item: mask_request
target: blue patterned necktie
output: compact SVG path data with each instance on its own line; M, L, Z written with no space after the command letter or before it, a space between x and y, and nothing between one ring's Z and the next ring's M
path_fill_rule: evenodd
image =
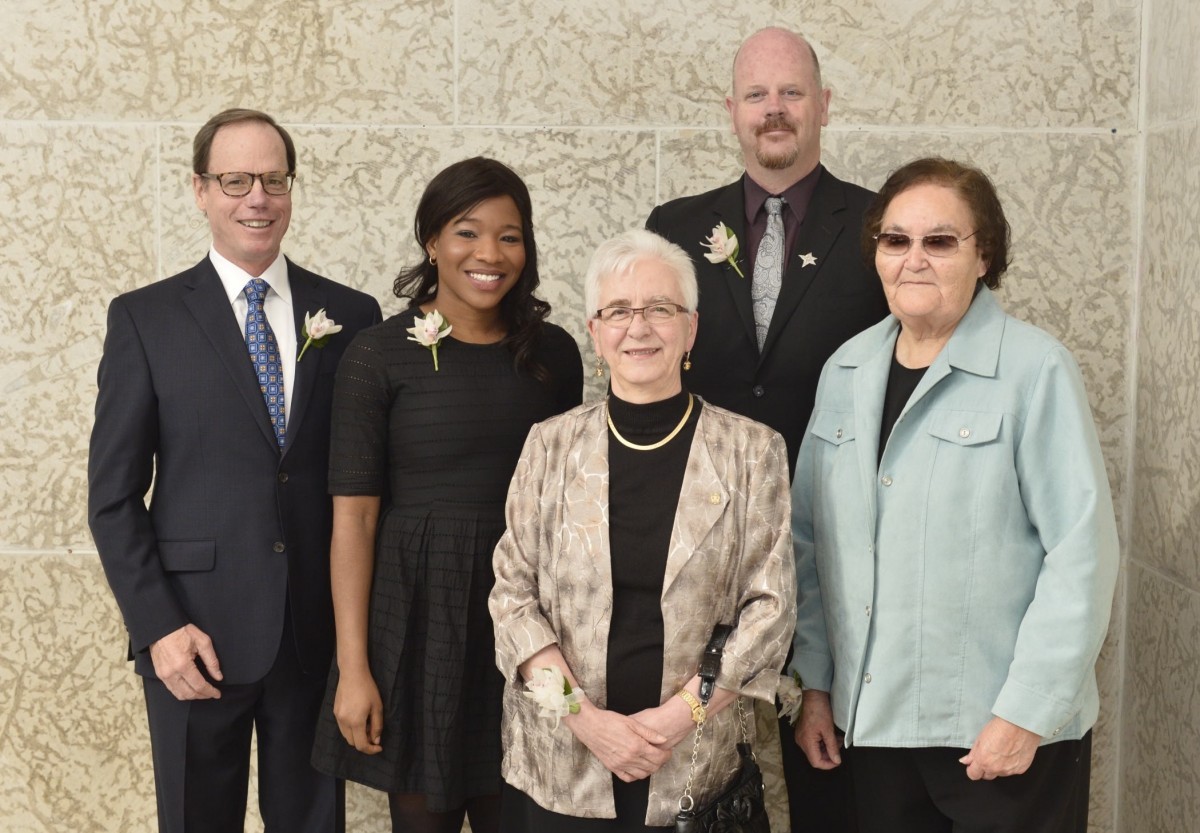
M784 201L782 197L768 197L765 203L768 216L766 229L755 258L751 287L753 311L758 345L761 353L782 283L785 237L781 211Z
M261 277L249 280L243 291L249 301L245 322L245 338L247 347L270 418L279 448L284 448L286 436L286 425L284 380L277 342L265 314L264 300L269 287Z

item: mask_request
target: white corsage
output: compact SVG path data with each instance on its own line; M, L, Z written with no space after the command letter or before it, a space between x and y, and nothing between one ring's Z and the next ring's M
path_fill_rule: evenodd
M330 336L342 330L342 326L337 324L334 320L326 316L325 309L321 308L314 314L305 313L304 322L302 333L306 340L297 357L297 362L299 362L310 345L319 349L324 347Z
M705 258L712 263L728 262L735 270L740 277L745 277L737 262L739 251L738 237L721 221L714 227L711 235L702 243L710 249L704 254Z
M570 714L577 714L580 710L580 702L584 694L581 688L573 689L558 666L534 669L532 677L525 683L527 691L523 692L524 696L534 701L538 705L539 717L554 719L554 728L557 728L560 719Z
M441 340L452 331L452 326L448 324L440 313L435 309L428 313L424 318L416 317L414 321L415 326L406 330L412 334L408 340L413 341L430 349L432 353L435 371L439 371L438 360L438 347Z
M779 675L776 694L780 702L779 718L788 718L791 725L795 726L799 719L802 705L802 689L798 672L793 672L791 676L783 674Z

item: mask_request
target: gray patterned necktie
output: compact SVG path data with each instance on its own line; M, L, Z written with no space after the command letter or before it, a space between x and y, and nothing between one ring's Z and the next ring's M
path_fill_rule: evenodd
M764 204L768 213L767 226L756 255L753 272L751 289L753 310L758 346L761 352L765 342L773 312L780 291L783 271L785 236L781 211L785 200L780 197L768 197Z

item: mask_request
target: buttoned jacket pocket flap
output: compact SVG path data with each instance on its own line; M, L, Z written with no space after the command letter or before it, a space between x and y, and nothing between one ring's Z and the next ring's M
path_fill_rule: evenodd
M184 541L159 541L159 553L164 570L169 572L200 571L212 570L215 563L215 542L211 540L188 540Z
M939 439L965 447L980 445L994 441L999 436L1002 423L1002 414L998 413L959 411L946 411L938 414L931 419L928 432Z
M834 445L840 445L854 438L853 422L851 414L834 411L822 411L815 414L810 431L813 435Z

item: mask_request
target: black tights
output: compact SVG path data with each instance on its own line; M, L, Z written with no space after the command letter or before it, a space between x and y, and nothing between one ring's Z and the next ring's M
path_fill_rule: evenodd
M432 812L427 809L425 795L396 793L388 796L393 833L459 833L463 824L464 817L469 818L472 833L497 833L499 825L499 795L480 796L469 799L464 806L448 812Z

